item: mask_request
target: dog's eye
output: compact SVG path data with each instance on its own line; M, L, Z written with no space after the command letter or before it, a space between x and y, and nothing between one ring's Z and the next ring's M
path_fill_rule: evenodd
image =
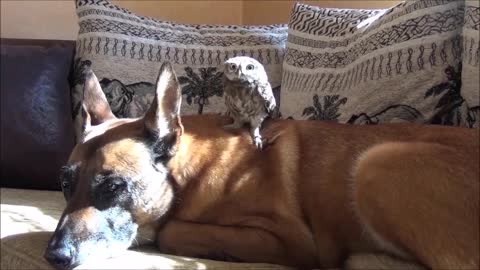
M68 201L72 195L71 183L69 181L65 181L65 180L61 182L61 188L65 199Z
M118 177L113 177L105 181L105 190L108 192L114 192L118 191L122 189L126 186L126 183L122 178Z
M246 69L249 70L253 70L255 68L254 65L250 64L248 65L247 65Z
M70 188L70 183L67 181L62 181L61 184L62 190L65 190Z
M73 184L75 183L77 167L75 166L69 165L71 166L65 166L61 168L60 173L60 185L64 195L65 199L68 200L73 192L73 188L74 188Z
M119 188L119 185L115 183L111 183L107 184L107 190L111 192L113 192Z

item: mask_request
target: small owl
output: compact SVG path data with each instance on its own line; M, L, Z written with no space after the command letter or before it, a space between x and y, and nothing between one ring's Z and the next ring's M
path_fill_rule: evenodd
M226 126L226 128L240 128L246 123L250 123L250 131L253 142L258 149L262 149L262 138L260 134L261 125L265 118L275 110L276 103L271 86L264 68L258 61L252 58L243 56L231 58L224 63L224 93L227 110L227 115L231 116L234 120L233 124Z

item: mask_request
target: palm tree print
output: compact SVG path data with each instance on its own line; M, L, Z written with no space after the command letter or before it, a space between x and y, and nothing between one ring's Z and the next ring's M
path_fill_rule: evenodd
M470 107L467 118L468 127L473 128L475 128L480 127L480 106L475 106L471 108Z
M223 72L217 72L217 69L213 67L203 68L199 68L199 74L196 74L190 67L186 67L185 69L186 75L178 77L180 84L184 86L182 86L182 95L186 95L186 100L189 105L193 103L198 105L198 115L203 113L204 106L208 105L208 99L213 96L217 96L219 97L223 96L223 78L222 80Z
M461 94L461 89L462 85L461 76L462 64L460 63L457 68L450 66L444 70L447 80L444 82L434 86L427 90L424 98L439 96L437 95L442 95L439 99L435 107L436 111L429 122L433 124L452 125L458 126L464 124L471 127L474 126L470 118L473 114Z
M347 98L343 97L341 99L339 95L329 95L323 96L323 107L320 101L319 96L315 94L313 97L313 106L306 107L303 112L301 116L308 116L308 120L326 120L338 122L338 118L341 114L339 112L339 107L347 102Z

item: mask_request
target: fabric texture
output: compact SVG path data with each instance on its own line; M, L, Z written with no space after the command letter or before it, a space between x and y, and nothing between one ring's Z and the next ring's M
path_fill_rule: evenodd
M1 198L1 269L55 269L43 259L43 253L52 232L55 228L65 206L65 202L61 192L12 189L2 188L0 192ZM273 269L286 270L291 268L276 265L264 264L233 263L161 254L156 251L155 247L145 246L127 251L119 257L97 261L88 262L74 269L240 269Z
M75 67L77 80L74 81L74 115L78 114L82 93L82 70L87 66L91 67L100 81L114 114L119 117L137 117L142 115L153 98L154 86L162 62L170 61L173 65L182 87L182 114L221 113L225 111L222 80L222 64L231 57L243 55L253 57L265 66L272 87L279 99L282 65L287 33L287 25L250 26L190 25L161 21L136 15L105 0L88 1L84 0L76 0L80 31L78 36Z
M356 124L374 124L394 122L409 122L452 125L475 127L479 125L478 38L479 14L478 1L418 0L403 2L389 9L373 10L357 10L322 8L301 4L295 4L290 19L286 54L284 60L281 99L281 113L284 118L328 120Z
M466 117L469 117L468 121L475 123L474 126L479 127L480 119L480 108L479 104L480 94L480 86L479 88L480 80L479 67L480 49L480 2L468 0L465 3L464 14L463 18L464 18L462 31L463 45L461 79L462 84L461 93L464 97L467 104L471 104L470 109L470 114Z
M73 125L71 115L71 102L68 78L73 58L74 44L65 44L55 43L50 46L41 46L5 45L2 40L1 55L1 99L0 114L1 136L0 149L1 187L60 190L57 174L60 168L66 161L73 147L74 140Z

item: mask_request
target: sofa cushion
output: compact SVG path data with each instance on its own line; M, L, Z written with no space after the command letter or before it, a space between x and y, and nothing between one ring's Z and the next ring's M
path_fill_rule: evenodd
M1 264L0 269L54 269L43 258L43 253L60 216L65 206L65 202L61 192L11 189L1 188L1 195ZM146 246L126 251L119 257L97 261L91 261L77 267L74 269L261 269L268 270L273 269L286 270L291 268L276 265L264 264L231 263L161 254L152 246Z
M74 139L68 78L73 57L74 46L31 46L9 45L1 44L1 144L0 148L1 186L7 187L60 190L57 178L57 173L59 169L66 161L74 143Z
M209 112L221 112L225 110L223 98L222 74L221 65L230 57L244 55L253 57L265 66L271 84L278 99L281 79L281 69L287 33L286 25L251 26L189 25L161 21L136 15L105 0L99 1L76 0L80 28L77 42L76 65L78 86L74 90L74 112L78 112L82 89L81 82L82 67L91 66L100 81L114 114L120 117L136 117L142 115L153 97L153 87L160 67L163 61L171 61L182 85L183 91L182 114L199 114Z
M295 5L290 18L287 50L284 61L281 97L282 101L281 112L284 117L292 117L296 119L312 119L337 121L342 123L373 124L392 122L413 122L456 125L472 127L479 124L479 119L474 119L479 104L478 75L473 85L467 88L462 87L462 29L464 22L465 1L426 1L419 0L404 2L390 9L372 10L357 10L322 8L301 4ZM477 39L472 39L473 49L478 51L478 30ZM473 19L478 18L478 9L469 11L477 14ZM469 64L478 66L478 58Z

